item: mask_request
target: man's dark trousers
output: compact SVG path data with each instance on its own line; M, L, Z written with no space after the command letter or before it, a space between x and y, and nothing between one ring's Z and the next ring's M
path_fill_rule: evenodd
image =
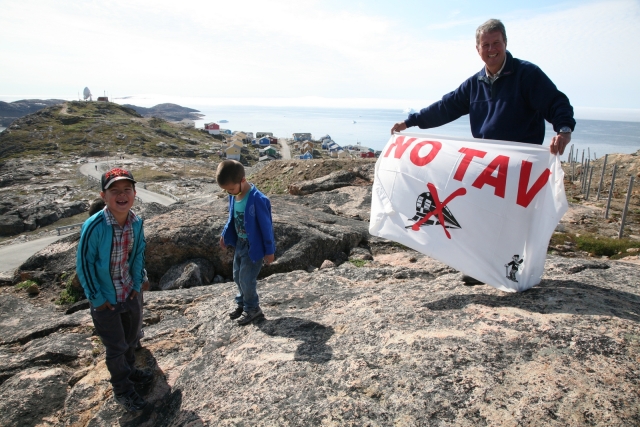
M97 332L106 348L106 364L111 376L111 382L114 394L119 394L133 389L133 384L129 379L129 375L133 372L135 364L135 356L134 351L137 341L137 337L140 326L141 314L140 298L127 298L126 302L120 302L113 306L115 310L106 309L101 311L96 311L92 305L91 310L92 319Z

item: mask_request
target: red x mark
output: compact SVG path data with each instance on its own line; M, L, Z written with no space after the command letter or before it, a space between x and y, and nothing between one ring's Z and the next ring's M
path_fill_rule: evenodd
M436 187L432 184L428 182L427 186L433 199L435 205L435 209L429 213L423 218L412 226L412 230L417 231L419 230L421 225L427 221L432 216L437 214L438 219L443 228L446 235L450 240L452 238L445 225L445 219L442 211L446 205L452 201L456 197L466 194L466 188L460 188L451 193L441 204Z

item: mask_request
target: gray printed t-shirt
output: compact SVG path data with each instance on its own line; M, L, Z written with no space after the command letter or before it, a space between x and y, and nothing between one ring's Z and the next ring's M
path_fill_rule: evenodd
M234 205L234 221L235 227L238 237L245 239L247 238L244 219L246 203L248 198L248 194L245 194L242 200L238 201L236 198Z

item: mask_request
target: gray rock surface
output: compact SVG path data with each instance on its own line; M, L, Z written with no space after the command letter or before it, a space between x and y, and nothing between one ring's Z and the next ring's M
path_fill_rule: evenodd
M1 424L7 426L25 426L50 425L51 416L63 407L67 392L67 382L71 374L69 369L60 367L43 367L41 368L31 368L21 372L12 377L0 386L0 404Z
M542 426L575 425L636 426L640 419L640 369L640 277L638 266L549 256L541 285L520 294L508 294L486 286L463 287L460 273L415 252L398 250L385 254L372 247L374 261L358 268L348 261L338 268L274 274L258 282L265 319L241 328L228 319L227 312L234 304L235 284L229 283L145 294L145 326L144 349L137 352L137 365L154 369L154 384L141 391L152 404L145 417L124 414L111 397L102 344L92 339L93 350L89 353L86 339L72 329L59 329L53 336L22 345L14 339L0 347L4 360L10 352L15 369L0 388L5 396L10 385L14 395L60 383L51 374L34 376L32 359L67 333L66 346L76 346L78 358L36 369L54 369L68 381L63 410L59 410L61 391L55 391L52 406L20 413L25 417L46 419L53 425L263 426L336 425L406 426L421 425L531 425ZM16 408L2 413L0 424L12 421ZM13 316L26 308L13 304ZM91 328L88 315L79 328Z
M36 307L27 301L11 295L5 294L0 296L0 345L16 343L27 343L33 339L46 336L61 329L73 327L82 325L90 316L88 312L78 312L71 315L65 315L47 308Z
M212 283L215 272L212 263L205 259L193 259L171 267L161 278L158 287L161 290L165 290L185 288L208 285Z
M369 237L367 223L317 211L283 197L272 197L272 204L274 231L277 244L276 251L276 262L262 268L261 277L276 273L308 268L309 264L319 266L326 259L333 259L341 252L347 253ZM219 246L219 237L228 217L228 208L225 200L218 200L208 205L196 208L182 207L165 214L157 216L145 222L145 232L147 243L146 264L151 282L158 282L171 266L179 264L189 259L202 258L211 262L216 273L228 278L232 278L232 249L223 250Z

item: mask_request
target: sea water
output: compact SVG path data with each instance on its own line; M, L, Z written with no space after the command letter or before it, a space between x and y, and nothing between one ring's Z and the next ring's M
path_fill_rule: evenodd
M339 146L359 144L380 151L388 141L392 125L407 118L408 113L400 109L370 109L336 108L244 106L217 106L213 107L201 106L200 110L205 116L202 121L195 122L197 127L203 127L204 123L226 121L219 124L222 129L256 132L271 132L278 137L291 137L293 133L311 133L315 139L328 134ZM571 142L579 153L584 149L592 158L614 153L634 153L640 149L640 123L576 119L577 124ZM468 138L472 137L468 116L464 116L444 126L427 130L416 128L410 128L411 132ZM555 133L551 125L547 122L544 145L548 146L552 137ZM568 159L569 146L562 160Z
M390 130L394 123L406 119L408 113L399 108L394 109L309 107L291 106L213 105L197 98L192 98L179 105L199 110L204 117L196 122L196 127L201 128L208 122L218 122L222 128L234 131L259 132L271 132L278 137L291 137L293 133L310 133L317 139L328 134L338 145L343 146L358 144L376 150L381 150L390 137ZM593 158L615 153L634 153L640 150L640 122L588 120L578 118L571 143L578 152L579 161L583 150ZM468 116L464 116L444 126L427 130L410 128L411 132L440 135L455 138L471 138ZM114 100L119 103L150 107L166 101L161 98L141 98L132 97ZM555 133L551 125L547 123L544 146L548 146L552 137ZM568 159L569 146L561 159ZM0 132L5 129L0 126Z

